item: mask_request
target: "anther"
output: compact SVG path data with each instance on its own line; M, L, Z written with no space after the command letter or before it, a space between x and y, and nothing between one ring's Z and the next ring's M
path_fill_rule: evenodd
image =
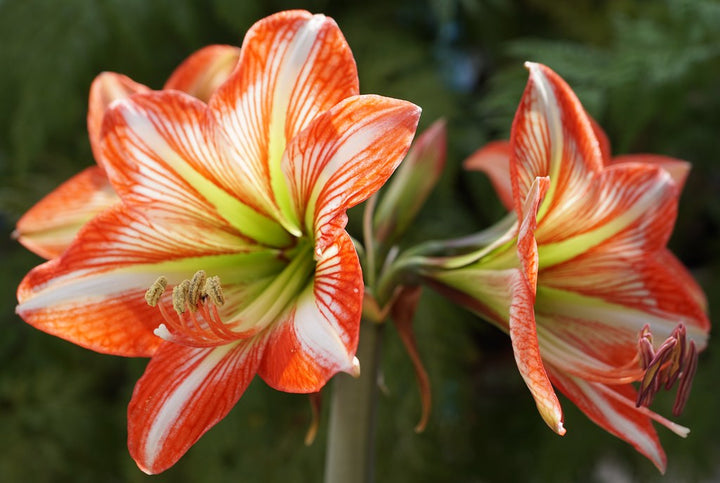
M164 276L160 276L150 287L146 292L145 299L148 305L155 307L160 299L165 290L167 286L167 280Z
M172 297L173 307L178 314L183 314L185 311L189 296L190 282L187 280L183 280L180 284L176 285L173 289L173 293Z
M188 304L191 311L196 311L200 301L200 297L203 296L203 291L206 279L206 274L204 270L198 270L193 276L190 282L188 294Z
M217 306L222 306L225 302L224 295L219 276L208 277L205 283L204 290L204 294Z

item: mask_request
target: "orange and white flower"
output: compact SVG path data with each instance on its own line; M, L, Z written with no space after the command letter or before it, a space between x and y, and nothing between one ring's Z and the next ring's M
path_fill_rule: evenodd
M484 316L510 334L516 362L545 422L559 434L565 433L561 408L552 386L557 387L597 424L631 444L664 472L667 460L651 422L657 421L684 437L688 430L659 416L646 407L662 384L668 387L679 379L678 413L686 399L699 351L705 347L709 329L704 295L685 267L665 248L675 221L679 192L688 169L687 163L662 157L628 156L610 160L608 140L583 109L573 92L559 76L543 65L528 63L530 78L514 120L510 143L493 143L471 157L466 166L487 171L506 206L515 212L515 223L500 236L468 238L486 245L477 250L444 259L430 259L424 272L432 285ZM657 339L662 345L653 345L651 334ZM633 383L641 382L639 395ZM511 218L499 227L512 225Z
M332 18L289 10L256 22L244 39L237 67L205 102L176 90L140 92L113 102L107 109L99 136L99 161L120 201L85 224L63 254L30 271L19 287L17 313L35 327L97 351L128 356L153 356L128 405L129 450L141 469L149 473L161 472L176 462L200 436L229 412L256 373L277 390L308 393L318 391L335 372L358 372L355 356L363 296L362 273L353 244L345 229L347 209L365 200L382 186L405 155L415 131L421 110L408 102L372 95L359 95L356 66L348 45Z
M26 248L47 259L58 257L70 244L82 226L96 215L120 201L104 171L102 161L98 165L87 168L71 178L47 195L23 215L17 224L14 235ZM212 45L199 50L186 59L172 74L162 89L169 90L180 90L206 102L217 87L225 81L236 65L240 51L238 47L223 45ZM99 160L102 155L100 144L100 134L105 111L113 101L126 98L136 93L150 92L150 88L136 82L123 75L109 72L104 72L97 76L90 89L87 123L91 147L95 158Z

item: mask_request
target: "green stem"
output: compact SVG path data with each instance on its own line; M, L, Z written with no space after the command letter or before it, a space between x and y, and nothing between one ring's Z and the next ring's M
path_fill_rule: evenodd
M371 483L374 479L376 413L378 390L377 380L379 368L384 324L363 320L361 324L360 338L357 355L361 363L361 375L356 379L344 373L336 375L333 379L325 468L325 483Z

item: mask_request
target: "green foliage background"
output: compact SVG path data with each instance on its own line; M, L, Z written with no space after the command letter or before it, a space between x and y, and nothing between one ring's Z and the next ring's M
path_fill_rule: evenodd
M134 482L150 480L135 467L125 448L125 406L146 362L95 354L32 329L14 315L14 290L24 274L41 261L9 238L15 222L22 212L67 177L92 163L85 127L87 92L94 75L104 70L119 71L149 86L160 87L173 68L192 51L211 43L240 44L243 34L255 20L281 9L301 7L335 17L356 55L363 91L404 98L423 106L422 128L444 115L450 131L448 169L409 237L416 239L470 233L498 219L503 212L486 178L459 170L461 160L489 140L506 137L526 79L523 60L546 62L569 82L592 115L607 129L616 153L651 152L683 158L693 163L671 248L691 268L709 296L711 313L717 314L720 281L720 5L717 1L567 0L440 0L292 1L192 0L0 0L0 248L3 257L0 290L0 482ZM419 402L410 364L391 326L387 329L384 359L388 394L379 401L378 481L652 481L661 479L654 467L624 443L598 429L564 399L568 434L560 439L544 426L515 368L506 336L434 294L425 293L416 323L419 345L432 379L434 406L428 430L418 436L412 429L419 415ZM204 437L177 465L154 481L319 481L322 475L326 414L316 443L308 448L301 443L311 417L306 397L274 392L257 379L228 417ZM720 479L720 403L717 386L720 369L720 345L714 338L701 358L692 398L679 422L693 428L687 441L658 429L670 460L665 482ZM659 411L669 415L670 396L655 403Z

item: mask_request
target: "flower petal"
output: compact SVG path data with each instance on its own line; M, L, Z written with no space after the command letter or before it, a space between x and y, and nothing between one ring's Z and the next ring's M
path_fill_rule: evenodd
M664 247L672 231L676 215L678 192L677 187L668 174L657 167L641 164L617 164L605 169L586 188L586 192L561 209L549 212L539 224L536 237L540 245L540 257L543 268L571 259L607 241L621 250L626 247L639 254Z
M603 129L595 120L595 119L588 115L589 120L594 134L598 142L601 154L603 165L606 166L612 163L612 157L611 144L608 137Z
M93 166L72 177L50 193L37 203L21 217L16 226L16 230L13 234L26 248L43 257L49 259L59 256L70 244L81 227L93 217L121 200L114 191L103 171L98 166Z
M511 147L509 141L495 141L487 144L467 158L463 164L464 168L470 170L478 170L483 172L489 177L491 182L503 205L509 210L513 210L514 205L510 172L510 163Z
M511 133L511 151L510 171L512 179L515 208L519 212L530 188L536 177L550 176L551 182L544 205L541 209L539 219L556 208L565 206L584 195L594 174L602 170L602 154L589 118L570 87L556 74L544 65L527 62L526 66L530 71L530 77L514 120Z
M224 131L218 141L224 148L222 152L226 173L217 177L228 191L238 193L259 211L270 214L280 213L281 218L292 216L285 182L281 170L281 160L286 144L318 115L345 98L358 93L357 71L352 54L341 32L333 20L324 16L296 10L278 13L256 23L247 34L243 43L238 69L209 102ZM284 220L285 224L292 224L297 220Z
M263 352L264 341L255 338L240 342L211 348L191 348L171 343L164 343L153 357L135 388L128 410L128 445L130 453L140 468L148 474L160 473L174 464L200 437L229 412L242 395L254 376Z
M548 366L553 383L594 422L610 433L629 443L639 452L651 460L656 467L664 474L666 466L666 456L650 419L646 412L651 412L634 407L636 398L634 389L630 385L618 386L608 386L603 384L584 381L582 379L564 375Z
M134 94L144 92L150 92L150 88L134 81L128 77L123 75L111 72L103 72L97 76L93 81L90 89L87 122L88 129L91 146L95 159L100 163L102 152L100 144L100 139L104 116L105 112L113 101L129 97Z
M318 253L331 244L338 233L345 225L345 211L368 198L382 186L403 158L409 147L419 119L420 109L409 102L372 95L364 95L346 99L319 117L288 146L283 165L290 187L291 197L299 218L309 230L316 233L316 248Z
M362 275L356 252L349 236L344 233L337 238L334 244L326 249L318 261L314 281L301 295L285 320L277 323L271 330L268 346L258 374L271 386L281 391L309 393L318 391L337 371L353 373L358 370L355 354L357 348L362 307L363 291Z
M117 205L90 221L79 233L75 241L62 256L35 268L27 275L18 288L18 314L29 323L39 329L96 351L127 356L147 356L153 352L160 341L152 332L163 320L159 311L148 306L144 298L145 291L161 275L166 275L170 284L177 284L201 268L213 269L223 277L222 267L237 266L244 254L228 252L225 246L211 246L201 243L201 235L191 232L184 236L161 231L150 225L144 216L121 205Z
M281 246L289 242L289 237L281 226L251 208L238 197L238 193L229 192L222 188L217 176L234 176L218 167L218 157L209 131L213 129L212 121L208 119L206 105L191 96L175 91L157 91L117 102L107 111L103 128L103 159L106 163L106 171L112 184L125 203L140 209L154 222L171 228L180 226L183 230L200 225L214 228L203 231L203 235L225 238L229 233L237 237L239 233L272 246Z
M534 237L534 230L536 226L536 214L549 185L549 178L537 178L531 187L521 215L522 219L518 234L517 254L520 260L520 268L511 279L511 302L509 310L509 332L518 369L531 392L541 415L550 428L562 436L565 432L561 407L546 373L540 352L536 327L534 309L538 264L537 247Z
M183 91L206 103L218 87L226 81L236 66L240 55L240 48L227 45L210 45L197 51L190 56L177 67L165 84L164 89L171 89Z
M677 184L679 192L682 190L692 165L685 161L661 155L645 154L631 154L615 157L610 164L638 163L642 164L658 166L662 168L669 173L673 180Z

